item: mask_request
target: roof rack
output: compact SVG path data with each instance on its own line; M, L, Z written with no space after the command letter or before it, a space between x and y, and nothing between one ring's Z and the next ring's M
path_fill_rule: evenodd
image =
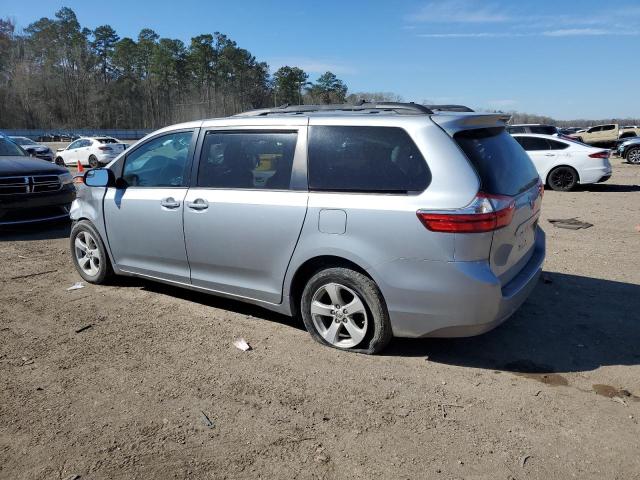
M474 110L468 107L463 105L449 104L443 105L424 105L428 108L433 111L440 111L461 112L474 112Z
M280 107L253 110L234 115L237 116L262 116L287 113L294 114L303 114L313 112L338 111L369 112L373 113L384 112L394 112L400 114L416 114L427 115L435 113L431 109L423 105L414 103L388 102L366 102L362 101L355 104L340 104L318 105L298 105L290 106L287 104Z

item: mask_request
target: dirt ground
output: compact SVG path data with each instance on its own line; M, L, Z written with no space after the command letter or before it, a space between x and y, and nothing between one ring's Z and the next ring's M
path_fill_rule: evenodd
M394 340L384 355L373 357L342 352L317 345L296 321L243 304L134 279L119 279L115 285L65 290L81 279L72 266L68 249L68 225L13 231L0 237L0 479L284 478L289 479L335 478L536 479L640 479L640 232L640 168L614 159L614 174L610 182L569 193L545 192L542 223L548 238L546 273L530 299L512 319L491 333L468 339ZM554 228L547 219L575 217L595 225L585 231ZM244 337L254 349L244 353L231 344L237 338Z

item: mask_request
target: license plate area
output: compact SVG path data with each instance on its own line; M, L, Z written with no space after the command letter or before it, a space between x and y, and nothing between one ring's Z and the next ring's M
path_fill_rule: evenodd
M539 213L537 213L526 221L521 224L516 230L515 235L515 244L518 252L522 252L529 249L532 245L534 241L536 228L539 220Z

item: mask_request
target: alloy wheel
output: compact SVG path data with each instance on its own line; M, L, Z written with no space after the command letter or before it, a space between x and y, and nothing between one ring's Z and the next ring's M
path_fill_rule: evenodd
M311 315L314 326L319 334L331 345L341 348L351 348L359 344L366 336L368 324L368 318L364 303L355 291L341 284L335 283L328 283L318 288L312 297L311 306Z
M87 276L97 276L100 270L100 254L98 245L96 240L88 231L81 231L76 237L74 243L74 251L78 265Z
M571 169L565 168L558 168L551 173L549 180L549 182L554 189L561 190L566 190L571 188L575 183L575 175Z
M640 148L633 148L628 152L627 156L627 160L629 163L636 164L640 164Z

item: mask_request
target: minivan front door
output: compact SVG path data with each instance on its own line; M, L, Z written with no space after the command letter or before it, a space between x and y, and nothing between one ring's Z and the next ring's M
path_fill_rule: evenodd
M283 280L305 219L308 197L304 164L306 160L306 127L260 130L212 130L202 134L202 145L199 163L192 182L197 184L189 190L185 199L184 222L185 238L193 285L228 294L273 303L281 303Z
M128 154L124 161L122 176L118 181L118 188L108 188L103 204L108 243L117 267L124 271L182 283L190 283L190 275L184 243L183 224L184 199L187 193L187 180L193 148L194 131L190 130L176 132L152 138Z

